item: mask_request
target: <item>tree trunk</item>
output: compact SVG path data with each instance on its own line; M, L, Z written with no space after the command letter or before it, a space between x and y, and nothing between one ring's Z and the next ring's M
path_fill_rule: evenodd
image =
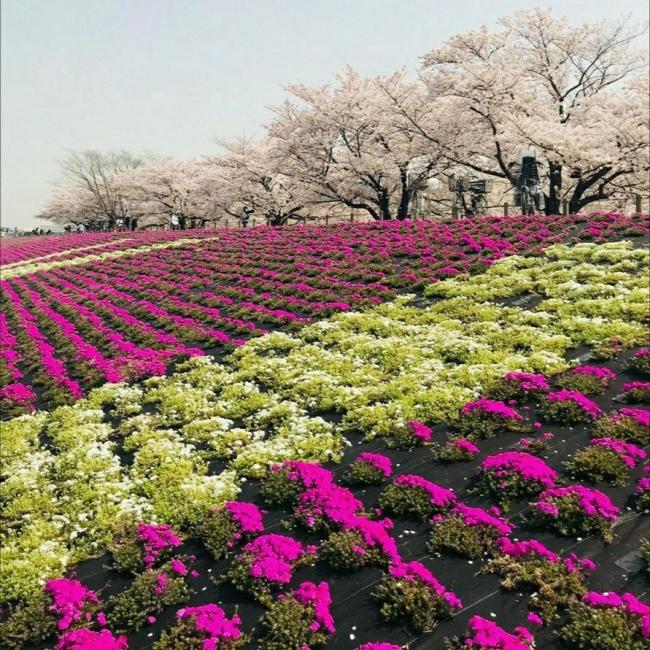
M384 189L382 189L379 194L378 200L378 204L382 220L391 220L390 207L389 199L387 191Z
M397 213L397 219L401 221L407 219L408 215L411 197L411 192L408 187L406 170L400 170L401 192L400 200Z

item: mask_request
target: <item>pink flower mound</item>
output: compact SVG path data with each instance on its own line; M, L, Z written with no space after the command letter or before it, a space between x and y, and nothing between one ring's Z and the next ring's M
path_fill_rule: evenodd
M596 564L591 560L587 558L579 558L575 553L571 553L569 556L564 559L564 563L565 567L569 573L573 573L578 570L585 570L594 571L596 568Z
M531 504L534 508L546 513L543 505L548 504L552 506L557 510L558 505L555 504L555 500L573 497L577 498L579 507L587 517L601 517L607 520L614 521L618 518L619 510L605 494L597 490L588 488L581 485L573 485L564 487L545 490L540 496L538 502Z
M430 441L432 436L432 430L427 426L420 422L415 420L407 421L407 424L410 428L413 435L424 442Z
M0 399L6 399L17 404L21 404L28 405L36 399L36 396L30 388L21 383L12 383L6 385L0 389Z
M468 440L463 438L460 438L453 441L454 446L466 453L473 455L479 452L479 448L475 444Z
M114 637L112 633L108 630L103 630L98 632L87 629L77 629L65 633L59 640L56 646L56 650L125 650L128 646L127 638L124 636Z
M631 593L627 592L620 595L614 592L605 593L601 593L590 591L582 597L582 601L586 604L592 607L598 607L622 609L632 616L636 616L640 618L640 627L641 633L644 638L650 638L650 607L641 601Z
M636 358L644 358L648 356L650 356L650 348L643 348L639 350L634 354L635 359Z
M643 494L646 492L650 492L650 477L642 477L637 481L635 488L635 492L638 494Z
M478 400L466 403L461 410L461 414L467 414L476 411L478 411L504 419L510 419L520 421L524 419L518 412L501 401L490 400L485 398L480 398Z
M642 381L634 381L632 382L628 382L623 385L623 392L629 392L639 390L650 390L650 382Z
M440 486L425 479L418 475L407 474L398 476L395 480L396 485L421 489L427 492L430 498L431 503L437 507L442 508L450 506L456 502L456 497L452 490Z
M321 582L317 585L311 582L302 582L293 593L294 597L301 603L305 605L310 605L314 607L314 619L310 627L311 631L317 631L322 628L332 635L335 631L334 621L331 614L330 609L332 603L328 582Z
M553 564L559 562L559 556L545 547L542 543L537 540L529 540L518 542L514 542L505 537L497 539L497 548L502 554L514 557L521 557L534 555L547 560Z
M255 578L262 578L278 584L287 584L291 578L292 572L292 563L299 559L307 551L300 542L290 537L276 534L263 535L248 543L243 549L243 553L251 556L252 561L249 573Z
M181 545L181 540L174 532L170 525L146 524L142 523L137 526L137 534L144 546L145 554L144 558L145 567L150 568L156 561L161 552L177 547Z
M326 487L314 488L305 491L300 497L299 503L294 512L296 516L302 517L309 528L313 527L319 518L323 518L331 522L342 523L349 517L358 511L363 507L363 503L354 497L353 493L347 489L333 484Z
M450 607L457 609L462 608L462 603L458 597L452 592L445 589L445 588L424 565L416 561L396 564L389 567L389 572L391 576L397 579L403 579L409 582L418 581L427 587L437 595L442 597Z
M367 452L363 452L358 456L357 461L371 464L381 472L385 478L389 478L392 474L392 462L390 458L382 454Z
M468 622L470 634L465 641L465 646L469 648L474 648L484 650L529 650L534 647L533 637L527 629L522 627L516 628L517 635L511 634L506 631L495 623L479 616L475 615Z
M247 533L251 533L260 532L264 530L263 518L262 513L258 507L253 503L237 501L230 501L225 503L224 508L229 514L232 520L238 525L242 532Z
M170 565L171 570L175 573L180 576L184 576L188 573L188 569L186 565L179 559L176 558L171 560Z
M401 562L401 558L397 549L397 545L394 539L388 532L392 527L393 523L390 519L386 518L380 521L371 520L361 516L353 516L342 523L343 530L354 531L360 534L366 544L370 547L377 547L389 558L392 563L397 563Z
M650 411L644 409L624 408L619 409L619 414L624 417L630 417L636 420L639 425L647 427L650 427Z
M502 516L500 511L497 507L486 510L481 508L468 506L462 503L457 503L450 512L450 516L456 514L460 515L468 526L487 526L493 528L502 535L509 535L514 528L506 518Z
M598 418L602 413L598 405L588 398L581 392L572 390L561 390L548 394L547 400L551 402L562 402L569 401L574 403L593 419Z
M394 644L382 642L374 643L376 642L370 642L359 645L355 650L402 650L402 646L399 646Z
M587 375L595 377L600 380L605 384L609 383L616 378L616 374L608 368L588 365L581 366L578 366L572 369L571 373L575 375Z
M241 623L240 617L236 615L229 619L221 607L213 603L201 606L184 608L178 611L176 615L178 619L191 619L194 624L196 631L203 633L206 637L203 644L203 650L217 650L221 642L235 641L241 637L240 627Z
M526 480L536 481L547 487L553 486L558 476L557 472L550 467L541 459L528 453L512 451L510 452L503 452L487 457L480 466L479 470L484 472L488 471L496 474L506 476L512 473L516 473Z
M544 391L549 390L550 387L546 378L545 375L522 372L509 372L504 375L504 380L518 383L521 389L527 391Z
M48 581L45 585L45 590L52 599L52 604L48 609L58 618L57 627L61 631L66 630L74 623L85 617L85 610L87 606L99 602L96 593L88 589L78 580L61 578Z
M643 461L647 458L647 453L636 445L617 439L606 437L605 438L595 439L591 440L590 445L605 448L617 454L619 457L628 467L633 468L639 463Z
M288 470L287 477L293 481L300 481L304 488L325 487L329 485L333 482L334 477L332 472L318 465L320 464L301 461L284 461L283 463L272 466L270 471Z

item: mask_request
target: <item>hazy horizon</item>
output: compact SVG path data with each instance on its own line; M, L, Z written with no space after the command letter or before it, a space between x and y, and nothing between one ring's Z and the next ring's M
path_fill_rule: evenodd
M323 84L350 63L363 74L386 74L404 66L414 75L418 66L418 57L456 33L485 24L493 25L499 17L541 4L576 23L613 18L630 13L636 22L647 21L648 9L635 0L622 0L613 6L604 0L574 1L561 4L506 0L489 3L472 0L459 4L428 0L314 0L308 3L291 0L241 0L237 3L220 0L67 0L3 0L2 9L2 225L21 228L44 227L46 222L35 219L59 177L57 163L70 150L109 150L152 151L159 155L185 159L218 150L212 138L262 134L261 125L271 117L266 107L280 103L285 95L281 86L292 83Z

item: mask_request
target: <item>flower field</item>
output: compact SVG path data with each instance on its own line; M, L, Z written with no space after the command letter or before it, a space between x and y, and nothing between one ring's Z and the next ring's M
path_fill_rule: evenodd
M648 216L607 215L569 217L494 217L448 223L431 222L155 233L131 241L94 236L66 244L63 238L42 239L3 257L2 406L10 417L2 426L2 548L0 646L11 648L329 648L381 650L400 648L590 648L620 650L648 648L650 611L647 606L649 477L650 393Z

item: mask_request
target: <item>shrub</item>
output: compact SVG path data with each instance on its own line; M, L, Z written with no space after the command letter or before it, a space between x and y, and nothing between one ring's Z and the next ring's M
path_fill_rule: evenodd
M635 506L638 511L646 511L650 510L650 465L646 465L644 468L644 472L645 476L641 477L637 482L635 488L635 493L637 496Z
M108 630L95 631L87 629L70 630L60 638L56 646L55 650L83 650L96 648L102 650L125 650L128 646L127 638L123 636L116 637Z
M466 403L462 408L460 414L461 416L456 426L461 433L473 438L491 438L501 432L524 432L528 427L523 421L523 417L514 409L502 402L482 398L475 401Z
M271 597L272 591L287 584L291 579L294 568L314 562L316 548L309 546L305 547L298 541L290 537L274 534L269 534L261 536L246 544L230 569L218 581L229 581L238 589L251 595L264 605L268 606L274 601Z
M48 609L52 604L51 598L44 592L29 603L10 608L5 613L6 619L0 622L0 647L18 650L30 644L36 644L53 635L57 629L56 618Z
M629 368L643 375L650 376L650 348L642 348L635 353L628 365Z
M497 544L499 555L488 562L480 571L487 573L498 573L503 579L500 586L509 590L520 590L524 585L534 589L535 593L531 600L532 607L538 612L545 623L551 623L561 609L565 609L575 602L587 591L584 586L585 570L595 570L595 564L589 559L581 560L573 554L562 561L559 556L549 550L537 540L514 542L504 537L498 540Z
M501 514L498 508L492 508L488 511L480 508L475 508L459 503L445 515L436 515L431 519L434 526L432 535L427 545L428 549L435 552L445 548L459 555L478 560L485 552L492 552L497 539L512 532L513 527Z
M404 619L418 632L422 633L431 631L440 619L451 617L454 611L461 608L462 604L455 594L446 590L443 586L429 571L425 566L418 562L410 562L391 566L389 572L371 595L380 603L380 611L385 620L389 622Z
M262 624L266 631L258 646L259 650L286 650L290 648L311 648L324 645L335 631L334 622L330 611L331 599L328 582L322 582L317 585L311 582L303 582L292 592L280 596L272 604L262 620Z
M462 637L455 637L445 640L445 649L450 650L467 650L467 648L474 648L478 650L495 650L499 649L516 650L532 650L535 646L533 635L524 626L519 626L514 629L514 634L508 633L494 622L476 615L468 620L468 632Z
M118 531L109 546L115 567L119 571L125 571L136 573L151 568L160 562L168 559L173 549L181 546L181 540L169 525L162 525L141 523L134 525L126 522Z
M315 463L311 463L300 461L285 461L284 463L273 465L266 474L261 486L261 493L266 502L274 506L289 504L294 505L298 500L301 493L308 488L329 486L333 481L333 473Z
M391 431L386 444L391 448L410 448L430 442L432 437L432 432L430 428L424 424L415 420L407 421L402 427L394 427Z
M300 497L299 502L293 513L293 519L310 530L330 530L334 527L338 527L345 520L361 510L363 503L354 497L353 493L349 489L333 484L326 487L308 489Z
M623 387L624 394L624 398L627 402L634 403L646 403L650 402L650 381L635 381L631 382L625 383Z
M611 413L604 417L598 420L593 435L596 437L601 437L614 438L624 440L629 443L636 444L643 446L650 444L650 412L644 409L622 408L617 412Z
M158 569L147 571L137 576L131 586L109 599L107 603L107 618L110 626L118 632L137 631L152 617L161 611L167 606L177 604L188 599L190 595L190 590L185 579L186 568L184 564L178 565L178 560L169 563Z
M639 462L646 458L646 453L634 445L611 438L601 438L592 440L589 446L577 452L574 457L564 463L567 470L574 476L590 482L609 482L615 485L624 485L627 480L630 468L634 468Z
M206 547L212 554L215 560L220 559L243 538L264 530L263 518L262 513L256 505L252 503L235 501L229 501L224 504L223 508L213 510L204 520L197 529L197 533Z
M642 650L647 649L650 636L650 608L630 593L619 594L612 592L605 594L590 592L582 597L582 602L575 604L570 610L570 620L560 631L560 635L571 647L581 650Z
M550 389L547 379L544 375L524 372L508 372L500 379L489 386L487 392L492 399L499 400L506 402L512 400L517 400L535 398Z
M354 485L373 485L380 484L392 475L392 462L390 458L384 455L370 452L363 452L357 458L349 467L344 479Z
M444 463L448 463L466 461L471 461L475 455L479 452L479 448L470 441L464 438L457 438L434 448L434 453L437 460Z
M554 434L550 432L544 432L538 438L524 437L519 440L518 445L520 450L543 458L547 457L549 448L547 442L554 438Z
M593 402L580 392L573 390L562 390L548 394L546 400L542 405L542 412L545 418L550 421L569 425L590 422L600 416L601 412L600 408Z
M154 650L203 650L211 648L222 650L234 650L245 644L249 639L240 631L241 619L236 614L229 619L221 607L213 603L205 605L180 609L176 615L176 624L169 630L163 631L161 637L153 646Z
M553 485L557 478L557 473L539 458L526 452L504 452L487 457L478 468L476 490L480 494L494 498L504 509L508 509L512 502L522 498L532 496Z
M532 508L531 517L532 522L538 525L548 526L565 536L599 533L607 543L611 542L613 538L613 524L619 515L619 510L606 495L599 491L580 485L572 485L565 487L549 489L541 493L538 501L531 504Z
M601 393L616 377L615 373L607 368L595 366L578 366L557 377L556 382L561 388L572 391L577 391L588 395Z
M380 507L398 516L418 518L424 520L436 513L446 510L457 501L453 491L428 481L417 475L409 475L405 474L397 477L394 482L383 491L379 499Z

